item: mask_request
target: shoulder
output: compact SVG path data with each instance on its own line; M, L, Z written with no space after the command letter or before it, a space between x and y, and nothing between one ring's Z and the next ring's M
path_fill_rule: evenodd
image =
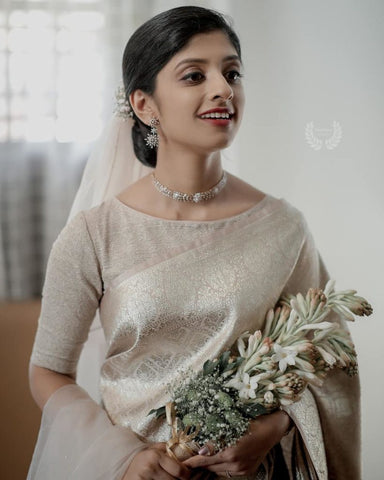
M284 197L279 197L267 192L264 203L263 216L265 220L263 232L269 239L268 241L284 250L289 249L300 251L306 241L311 240L312 236L308 226L308 223L303 212L296 206ZM257 233L259 228L256 222L255 227Z
M50 266L55 265L61 270L63 270L63 265L76 265L76 269L80 265L91 260L94 264L95 258L95 251L94 244L89 232L85 218L84 212L80 211L69 220L64 226L54 241L51 248L48 262Z
M106 201L90 209L82 210L73 215L63 227L53 244L53 249L59 250L60 249L70 249L79 251L89 247L94 248L95 241L100 235L100 226L102 231L110 212L109 202Z
M221 198L223 199L223 208L225 209L237 211L244 211L262 202L266 196L266 193L256 188L242 179L232 174L227 172L228 179L226 188Z
M83 212L81 210L69 220L67 222L61 230L53 244L54 247L61 247L67 244L79 244L80 240L88 236L88 232L86 223Z
M91 241L98 256L102 257L113 248L119 248L123 245L129 244L131 239L138 230L141 230L140 226L142 222L138 216L131 210L114 197L110 197L98 205L86 210L81 211L73 218L74 228L82 231L82 235L88 235L88 240Z
M97 205L91 208L82 211L77 214L82 215L85 223L87 227L90 231L106 222L110 217L113 210L111 204L113 199L108 199Z
M75 281L75 277L80 281L86 277L93 282L99 282L100 266L99 257L96 251L94 243L89 233L85 216L83 211L80 211L71 218L62 229L52 245L48 259L46 277L49 284L53 285L56 281L63 282L65 278ZM44 285L44 293L48 290Z
M304 233L308 233L309 231L308 224L304 214L301 210L286 199L282 197L278 199L280 203L282 215L284 216L287 221L292 223Z
M233 194L238 198L243 200L244 204L255 205L258 203L263 201L266 196L273 211L277 214L276 217L282 222L296 226L304 231L308 229L308 226L306 220L302 211L283 197L279 197L265 191L256 188L250 184L236 176L230 175L233 188Z

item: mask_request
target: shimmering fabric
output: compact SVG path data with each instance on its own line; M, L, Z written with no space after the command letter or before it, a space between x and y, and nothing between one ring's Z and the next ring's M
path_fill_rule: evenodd
M41 426L35 449L26 480L121 480L128 466L135 454L146 446L131 430L117 425L113 425L104 410L95 402L89 396L82 388L75 384L69 384L59 388L50 397L44 407Z
M166 383L180 379L185 368L199 369L207 358L212 358L231 345L243 331L263 328L263 320L268 309L272 307L283 292L297 293L312 287L324 287L328 276L302 214L285 200L268 195L263 200L245 212L226 219L202 222L159 219L134 210L113 198L96 207L78 214L63 230L54 244L48 265L43 294L42 310L31 360L35 364L64 373L74 373L83 343L96 310L100 306L100 317L107 343L107 352L100 376L100 388L103 405L114 424L129 428L149 440L164 441L169 438L169 427L162 421L147 416L149 410L166 403ZM307 392L303 401L286 409L298 426L292 436L282 441L284 455L292 475L298 478L346 478L359 479L359 436L358 381L335 374L325 396L315 389ZM272 478L272 467L262 478ZM348 464L343 466L334 452ZM341 405L344 410L342 416L336 407ZM349 473L348 477L339 474L346 469Z

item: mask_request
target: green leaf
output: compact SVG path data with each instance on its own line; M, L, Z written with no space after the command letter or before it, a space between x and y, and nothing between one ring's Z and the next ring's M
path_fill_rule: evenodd
M203 375L206 376L211 375L218 366L219 365L219 361L218 360L210 361L212 360L208 360L204 363L203 368Z
M222 353L219 358L219 371L220 373L224 371L228 364L229 359L230 355L230 351L226 351Z
M245 359L242 357L238 357L236 360L231 363L228 363L226 367L224 368L223 372L229 371L236 368L242 364Z
M204 375L208 375L213 372L214 368L214 362L210 361L212 360L208 360L204 363L203 368L203 373Z
M148 416L152 414L155 414L156 416L156 418L160 418L164 417L165 419L166 415L166 411L165 406L163 406L157 409L153 409L146 415Z
M258 416L263 415L267 413L267 411L263 405L261 404L245 403L243 404L238 406L238 409L242 411L247 417L255 418Z

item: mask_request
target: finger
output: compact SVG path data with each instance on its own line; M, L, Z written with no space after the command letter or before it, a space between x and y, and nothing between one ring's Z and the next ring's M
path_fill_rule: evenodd
M213 455L215 451L215 447L211 442L207 442L199 451L198 454L203 455L209 455L209 456Z
M223 464L214 465L206 467L206 470L214 473L220 476L228 477L227 472L229 472L234 476L241 476L249 474L249 465L245 468L240 468L238 464L232 462L222 463ZM264 458L261 457L254 460L251 467L253 474L259 468Z
M186 467L194 469L197 468L201 467L205 467L209 464L204 456L200 455L196 455L182 462Z
M214 464L203 467L206 471L214 472L216 474L221 474L224 472L225 476L227 471L232 472L232 474L241 475L246 475L245 470L250 468L257 469L263 461L264 457L256 457L251 460L251 466L249 462L244 463L244 461L240 463L237 461L223 461L219 463Z
M215 474L211 472L211 473L204 469L203 470L193 471L193 473L191 475L190 480L212 480L213 478L217 478Z
M167 472L164 470L162 469L158 471L153 473L153 477L150 478L153 480L178 480L177 477L175 477L171 475Z
M164 442L160 442L156 443L153 443L151 446L151 448L154 448L158 450L165 451L166 451L166 443Z
M174 475L169 472L162 467L161 466L159 461L159 465L157 470L153 472L151 479L154 480L178 480L183 478L184 477L179 477L176 475ZM189 476L188 479L189 480Z
M233 463L221 463L223 464L214 465L206 467L206 470L217 474L222 473L225 477L227 471L232 473L233 476L237 475L241 475L237 465Z
M223 462L227 461L225 451L223 451L214 455L208 456L210 455L196 455L188 459L183 462L184 465L191 468L206 467L211 465L223 463Z
M168 473L174 477L181 480L189 480L191 476L191 470L183 464L176 461L171 458L165 454L160 457L159 461L159 465Z

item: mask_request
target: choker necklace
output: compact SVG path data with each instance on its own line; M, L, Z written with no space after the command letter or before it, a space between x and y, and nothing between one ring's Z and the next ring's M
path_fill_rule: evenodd
M193 194L189 194L177 191L172 190L162 184L158 181L153 172L152 175L153 182L157 190L161 193L175 200L182 201L193 202L198 203L198 202L214 198L224 187L227 181L227 176L224 170L221 178L218 183L208 190L203 192L198 192Z

